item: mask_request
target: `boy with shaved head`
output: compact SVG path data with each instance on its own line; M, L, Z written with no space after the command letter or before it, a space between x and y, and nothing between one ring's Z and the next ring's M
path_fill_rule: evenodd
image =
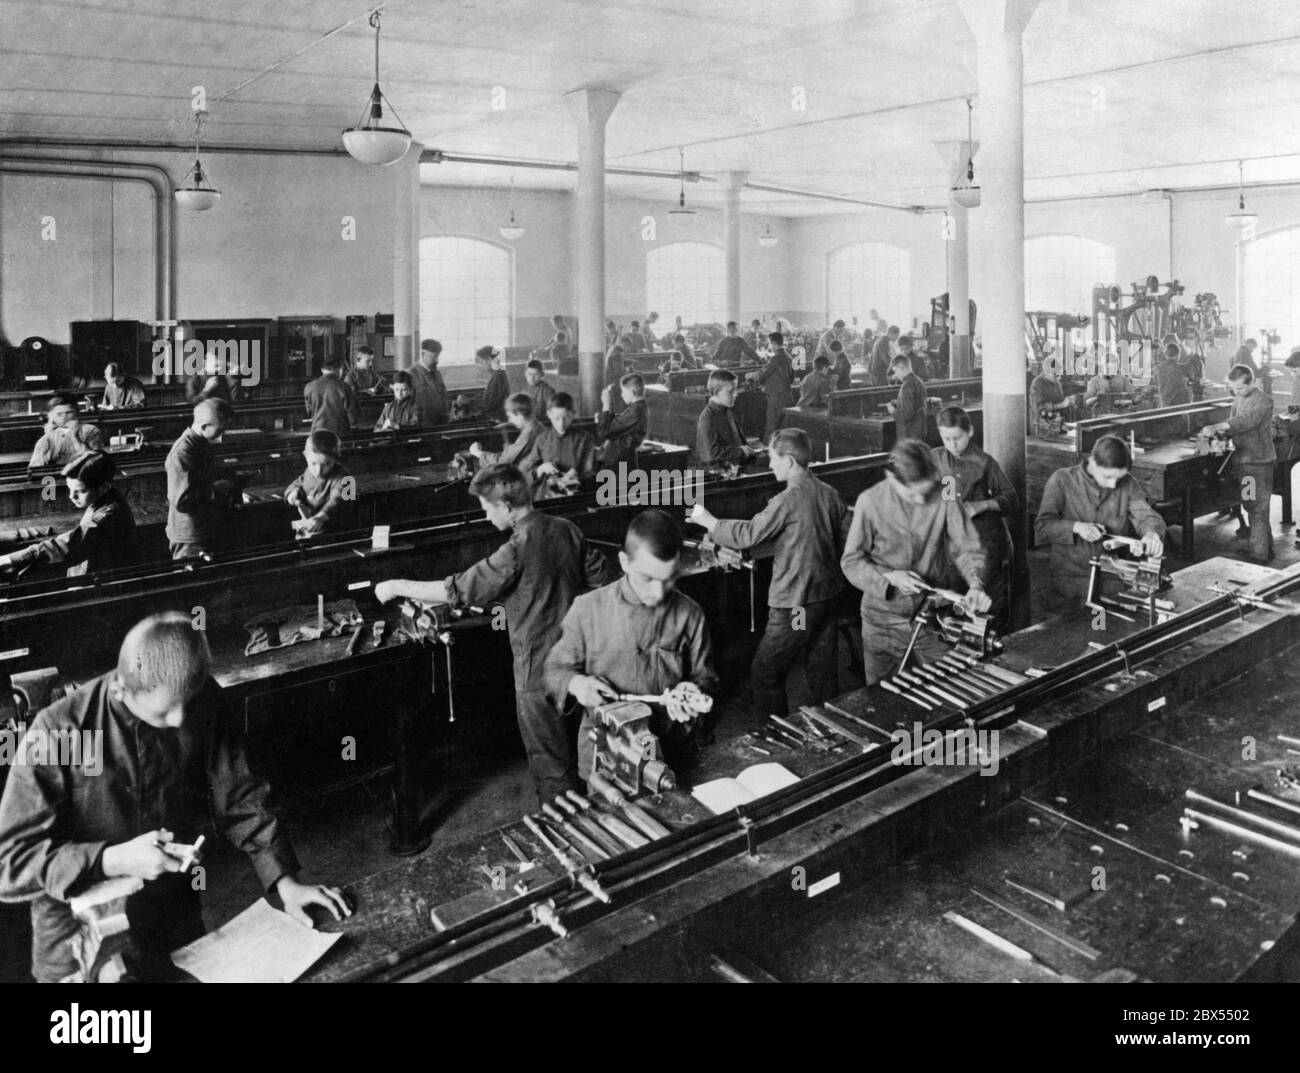
M631 521L619 559L624 578L575 599L563 621L560 637L546 658L545 673L547 692L560 711L575 701L585 709L578 739L578 769L583 779L590 779L594 750L590 732L598 725L593 709L613 701L620 694L660 695L687 681L710 695L719 682L712 666L712 644L701 606L674 588L680 571L681 530L676 520L660 509L642 511ZM657 708L652 728L669 750L693 744L692 713L675 705Z
M232 416L230 405L219 399L204 399L195 406L192 425L176 440L165 462L169 511L166 530L173 560L199 558L205 553L223 549L229 540L231 523L225 500L235 487L235 474L217 465L213 444L219 440Z
M57 982L77 971L71 941L79 928L67 902L94 884L112 877L136 877L144 882L125 907L139 961L134 972L143 979L170 976L168 953L204 934L196 885L169 844L194 844L201 827L212 821L232 844L249 854L265 893L276 895L289 915L311 927L307 906L321 906L337 920L351 913L340 890L298 882L299 864L284 832L267 805L267 785L251 773L220 688L210 677L210 656L205 636L184 613L155 614L133 627L121 646L117 666L36 715L30 735L42 730L48 741L73 733L98 742L93 769L86 750L68 761L14 765L0 800L0 900L32 902L33 974L39 982Z

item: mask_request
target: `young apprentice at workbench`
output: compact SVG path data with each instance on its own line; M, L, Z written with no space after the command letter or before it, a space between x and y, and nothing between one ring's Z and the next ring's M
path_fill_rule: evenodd
M735 374L727 370L715 370L708 376L707 387L710 397L702 409L697 422L696 453L701 465L722 467L729 465L742 466L753 460L758 452L749 446L734 413L734 406L738 390L738 382Z
M1228 385L1233 397L1229 420L1204 427L1202 433L1223 432L1232 435L1234 445L1233 464L1238 480L1241 507L1249 514L1251 555L1247 558L1261 566L1271 562L1274 556L1270 514L1277 454L1273 436L1273 400L1261 388L1259 381L1247 366L1237 365L1229 372Z
M326 430L317 430L309 435L303 451L306 470L287 487L283 496L288 504L297 508L304 522L296 531L297 539L305 539L340 526L341 517L346 513L349 503L355 500L355 480L340 461L341 447L338 436Z
M752 662L751 676L755 715L788 715L786 676L802 656L810 700L817 702L838 695L836 605L847 584L839 564L852 516L837 491L808 472L812 446L805 431L783 428L771 438L769 467L778 481L786 485L752 520L720 520L697 502L689 520L704 527L716 544L725 547L748 550L772 541L774 556L768 599L769 620Z
M1035 543L1050 544L1049 567L1054 592L1064 599L1077 601L1086 596L1090 571L1090 559L1104 552L1101 542L1106 534L1140 537L1144 555L1163 556L1166 525L1148 503L1144 491L1130 473L1131 458L1127 444L1117 436L1105 435L1097 440L1088 459L1079 465L1058 469L1047 479L1035 523Z
M326 430L332 432L341 439L349 434L359 422L360 416L355 393L342 377L342 359L331 355L322 360L321 375L304 386L304 404L307 415L311 420L311 431Z
M676 521L662 510L652 509L638 513L629 526L619 559L624 575L620 580L576 598L563 622L560 638L546 658L546 691L561 711L574 700L585 709L578 737L579 774L586 780L592 771L594 745L589 733L598 726L593 710L614 700L620 694L659 695L687 681L712 696L718 681L712 665L712 646L705 615L698 604L674 588L680 571L681 531ZM663 744L669 764L691 762L697 742L691 711L671 702L666 707L655 705L651 728Z
M76 528L9 554L0 556L0 570L34 563L65 564L68 578L135 564L139 560L136 528L130 506L112 484L115 468L112 456L91 452L82 455L62 469L72 504L85 512Z
M970 611L985 612L991 604L983 585L984 556L976 531L959 502L943 496L938 470L927 446L918 440L905 440L894 447L884 480L867 489L857 499L841 565L846 578L863 593L861 613L865 679L870 686L895 673L913 633L913 620L925 598L925 586L942 587L950 559L969 586L962 603ZM928 630L921 629L913 654L926 661L945 655L949 648Z
M103 446L103 434L97 426L81 421L79 400L71 394L57 393L50 398L45 430L35 445L29 463L29 468L66 465L88 451L100 451Z
M417 429L429 423L424 416L414 395L413 381L409 372L403 370L394 374L392 389L394 398L386 403L375 426L375 431L386 431L413 428Z
M647 403L645 399L645 383L641 374L628 374L620 380L620 390L623 408L618 414L614 414L612 401L613 389L608 385L601 391L601 409L596 418L596 439L603 441L602 468L617 472L619 463L625 463L628 471L636 467L638 450L645 438L648 424Z
M990 612L997 633L1006 633L1008 601L1008 562L1010 543L1006 520L1015 516L1019 509L1018 495L995 459L972 441L973 426L969 415L960 407L946 407L936 418L942 445L932 451L939 474L941 494L957 500L973 523L985 556L984 586L991 600ZM960 573L950 563L944 585L959 591L963 585Z
M470 444L469 453L479 460L481 466L500 464L516 465L531 452L544 428L534 417L532 399L528 394L516 393L507 398L504 409L507 423L516 430L516 438L499 452L484 451L478 440Z
M926 395L923 381L913 372L912 359L906 352L893 359L890 368L891 378L900 385L897 399L888 403L887 407L895 421L897 442L909 439L924 441L927 433Z
M160 980L174 976L167 954L204 934L198 895L191 876L179 874L183 861L162 849L168 843L193 844L201 828L212 821L232 844L249 854L264 892L277 895L289 915L311 928L308 906L323 907L337 920L351 913L343 894L337 888L304 884L295 879L300 867L287 836L267 804L268 786L249 771L243 745L232 729L238 725L211 675L211 659L204 631L194 629L190 615L172 611L142 620L126 635L115 668L36 714L30 734L40 730L48 741L72 734L95 734L102 750L93 772L81 763L26 763L12 767L0 803L0 902L31 901L33 974L38 982L57 982L77 971L71 941L79 929L67 901L92 885L112 877L138 877L146 882L127 902L132 940L140 955L139 977Z
M230 404L213 397L196 403L192 424L174 443L165 462L169 511L166 527L172 558L178 560L201 557L205 553L223 550L233 542L233 524L228 502L238 487L236 474L217 464L214 444L222 435L233 414Z
M525 378L528 386L527 393L532 401L532 414L540 420L546 415L549 409L550 402L557 392L544 378L545 374L545 368L541 360L533 359L528 362L525 368Z
M576 414L575 402L568 393L560 392L552 398L548 415L550 428L544 427L528 454L520 460L519 467L534 483L535 497L540 499L560 494L550 479L567 479L580 488L590 487L595 477L595 443L589 434L573 425Z
M784 345L784 335L780 332L774 332L768 337L774 352L762 370L747 375L750 380L761 387L766 397L765 436L769 436L781 426L784 408L791 405L791 385L794 375L792 360Z
M510 538L488 557L460 573L439 581L422 582L403 579L379 582L374 593L382 603L401 596L429 603L486 606L499 600L504 604L514 662L517 719L540 802L547 802L569 789L577 789L574 722L562 718L547 698L543 661L559 637L561 621L578 594L605 583L605 558L588 545L580 530L568 520L534 510L528 481L515 466L494 465L478 471L469 488L496 529L510 531Z

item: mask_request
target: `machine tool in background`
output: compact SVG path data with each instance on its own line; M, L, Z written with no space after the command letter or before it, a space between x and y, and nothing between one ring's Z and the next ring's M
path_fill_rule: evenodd
M1163 570L1163 556L1141 556L1141 541L1112 535L1102 539L1104 553L1091 559L1086 607L1115 615L1125 621L1134 622L1138 614L1145 614L1147 626L1151 626L1173 615L1174 603L1158 598L1158 593L1170 586L1172 580Z
M1075 367L1071 359L1086 350L1086 345L1083 341L1082 330L1090 324L1091 320L1087 315L1039 310L1025 312L1026 332L1026 341L1032 359L1040 364L1054 360L1058 375L1069 375Z

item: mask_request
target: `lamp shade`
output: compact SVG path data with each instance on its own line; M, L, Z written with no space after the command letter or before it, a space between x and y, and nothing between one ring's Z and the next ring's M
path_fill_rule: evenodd
M1225 224L1238 232L1243 233L1253 228L1259 220L1258 214L1240 209L1231 212L1225 216Z
M525 233L526 229L512 220L509 224L500 227L499 231L502 237L510 241L515 241L522 237Z
M962 181L952 187L950 192L953 201L958 205L965 208L972 208L979 207L981 203L981 189L978 184L968 181Z
M778 244L779 240L778 236L766 231L759 236L758 241L761 247L770 248Z
M219 191L209 187L195 187L178 188L174 193L175 199L180 207L192 211L206 211L217 204L221 196Z
M364 164L382 166L393 164L401 159L406 154L412 139L411 132L403 128L379 127L354 127L344 131L342 135L345 149L353 158Z
M688 227L691 225L696 214L695 210L684 206L680 206L668 210L668 214L677 226L683 228Z

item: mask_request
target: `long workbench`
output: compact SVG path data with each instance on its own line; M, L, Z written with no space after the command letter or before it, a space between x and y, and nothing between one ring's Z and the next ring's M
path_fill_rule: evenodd
M1036 515L1047 480L1055 470L1082 463L1102 435L1117 434L1136 447L1131 471L1152 504L1170 525L1180 528L1181 554L1190 560L1194 555L1194 519L1238 504L1241 498L1229 455L1197 454L1197 432L1206 425L1226 420L1233 400L1222 398L1185 405L1079 422L1072 433L1055 439L1030 435L1026 441L1026 487L1030 515ZM1293 522L1291 471L1300 459L1300 421L1288 420L1284 433L1274 438L1278 459L1275 469L1274 494L1281 499L1283 525Z
M1219 580L1270 599L1300 590L1300 577L1218 559L1178 572L1172 593L1181 616L1151 631L1112 620L1099 636L1089 615L1070 614L1009 639L998 664L1045 674L960 712L925 714L879 689L854 691L826 705L871 721L873 749L783 747L769 759L737 725L680 780L687 786L776 760L800 777L799 783L717 818L681 789L641 800L655 818L673 828L669 838L589 866L613 904L607 909L565 882L565 872L519 823L441 847L350 884L358 911L344 924L324 924L345 936L308 975L311 980L685 981L717 978L839 980L1231 980L1242 976L1293 923L1300 901L1300 847L1278 849L1205 823L1192 830L1182 824L1185 807L1218 813L1238 795L1251 810L1300 831L1293 814L1247 800L1246 790L1257 786L1300 807L1300 790L1277 788L1272 773L1287 760L1275 733L1290 729L1283 712L1242 715L1236 678L1300 640L1297 618L1244 606L1205 587ZM980 762L898 766L894 734L926 726L960 726L963 718L992 735ZM549 896L569 936L561 941L529 916L528 905ZM522 844L538 866L522 876L500 834ZM454 918L471 907L484 915L440 933L429 913ZM1243 733L1260 744L1243 760ZM1219 804L1189 801L1188 789Z

